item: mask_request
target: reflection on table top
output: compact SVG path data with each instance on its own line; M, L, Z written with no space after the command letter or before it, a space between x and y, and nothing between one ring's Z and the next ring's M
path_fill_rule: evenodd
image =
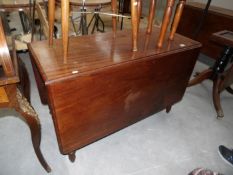
M90 6L103 5L107 5L111 3L111 0L85 0L85 6ZM70 0L70 4L74 6L82 6L83 2L83 0ZM60 3L61 1L62 0L58 0L56 1Z
M2 9L6 9L10 8L8 9L15 8L23 8L28 7L30 6L30 0L0 0L0 8ZM35 2L43 2L43 0L38 0ZM32 0L31 0L32 3L34 1Z

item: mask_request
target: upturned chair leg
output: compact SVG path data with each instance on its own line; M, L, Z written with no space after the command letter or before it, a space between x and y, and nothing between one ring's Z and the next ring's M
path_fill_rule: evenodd
M17 103L18 103L15 108L21 115L29 127L31 132L31 136L33 147L39 161L43 167L47 172L51 172L51 169L45 160L42 154L40 149L41 135L41 131L40 122L38 116L25 97L24 98L18 89L17 89L16 93Z
M111 3L111 7L113 15L114 14L116 14L117 10L117 0L112 0ZM117 26L117 21L116 16L113 16L112 19L112 29L115 35L116 32Z
M63 53L64 63L68 62L67 61L68 49L68 40L69 24L69 0L63 0L61 1L61 5L62 21L62 35L63 49Z
M177 7L174 19L172 25L169 37L170 40L173 40L174 38L174 36L181 18L184 7L186 0L180 0L178 5L177 6Z
M145 33L150 34L151 34L152 30L153 23L155 14L156 0L151 0L150 3L150 7L148 19L147 32Z
M138 4L137 0L131 0L131 16L132 20L131 18L132 28L132 45L133 51L137 51L138 49L138 23L139 22L138 19Z
M49 29L49 45L52 46L53 44L53 40L54 28L55 12L55 0L49 0L48 3L48 12L49 16L48 14Z
M159 37L157 44L157 47L160 48L162 47L166 33L168 26L169 25L172 13L172 11L174 4L175 0L168 0L167 2L167 6L165 11L162 24Z

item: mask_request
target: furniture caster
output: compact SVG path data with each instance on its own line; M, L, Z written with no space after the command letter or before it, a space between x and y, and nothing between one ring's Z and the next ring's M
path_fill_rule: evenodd
M68 154L69 160L73 163L74 162L76 158L75 154L75 150L74 152L72 152Z

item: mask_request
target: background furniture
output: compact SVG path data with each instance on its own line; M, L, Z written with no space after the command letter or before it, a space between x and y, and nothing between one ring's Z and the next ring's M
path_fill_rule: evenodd
M217 117L221 118L225 116L224 115L221 105L220 100L220 94L222 91L226 89L229 93L233 94L233 89L230 87L233 82L233 63L232 65L233 59L233 32L231 31L224 30L219 32L212 35L211 40L225 48L221 55L216 61L214 66L213 67L203 71L190 81L189 86L192 86L202 82L203 80L208 79L212 79L213 81L213 102L217 113Z
M19 68L18 66L15 49L13 52L13 61L11 58L6 42L2 25L1 18L0 21L0 76L0 108L8 108L13 109L18 112L29 127L30 128L31 136L32 141L34 150L38 159L43 167L49 173L51 170L44 158L40 150L41 133L40 122L38 116L28 101L23 94L22 94L17 86L20 80L18 70L19 69L24 70L21 73L21 77L24 77L26 72L21 63ZM25 89L23 86L23 90Z
M180 24L178 27L177 32L185 36L189 37L202 43L203 45L201 52L206 55L214 59L216 58L216 55L220 55L222 51L222 48L210 41L210 38L213 33L223 30L226 30L233 31L233 11L231 10L220 8L221 7L210 6L208 13L205 19L202 27L199 33L195 36L194 35L200 21L204 9L206 4L202 3L194 3L188 2L185 6L181 19Z

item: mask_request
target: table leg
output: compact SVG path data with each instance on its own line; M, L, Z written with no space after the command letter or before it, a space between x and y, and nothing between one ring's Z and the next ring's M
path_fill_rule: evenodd
M77 151L74 151L68 154L68 156L70 161L73 162L74 162L76 158L75 153Z
M221 106L220 99L220 89L219 89L221 82L222 81L221 76L218 75L214 81L213 84L213 100L214 106L216 110L217 114L217 118L223 118L224 116L224 114Z
M196 77L189 82L188 87L193 86L200 83L205 80L211 78L212 74L213 74L213 70L212 69L209 69L205 70L197 75Z

